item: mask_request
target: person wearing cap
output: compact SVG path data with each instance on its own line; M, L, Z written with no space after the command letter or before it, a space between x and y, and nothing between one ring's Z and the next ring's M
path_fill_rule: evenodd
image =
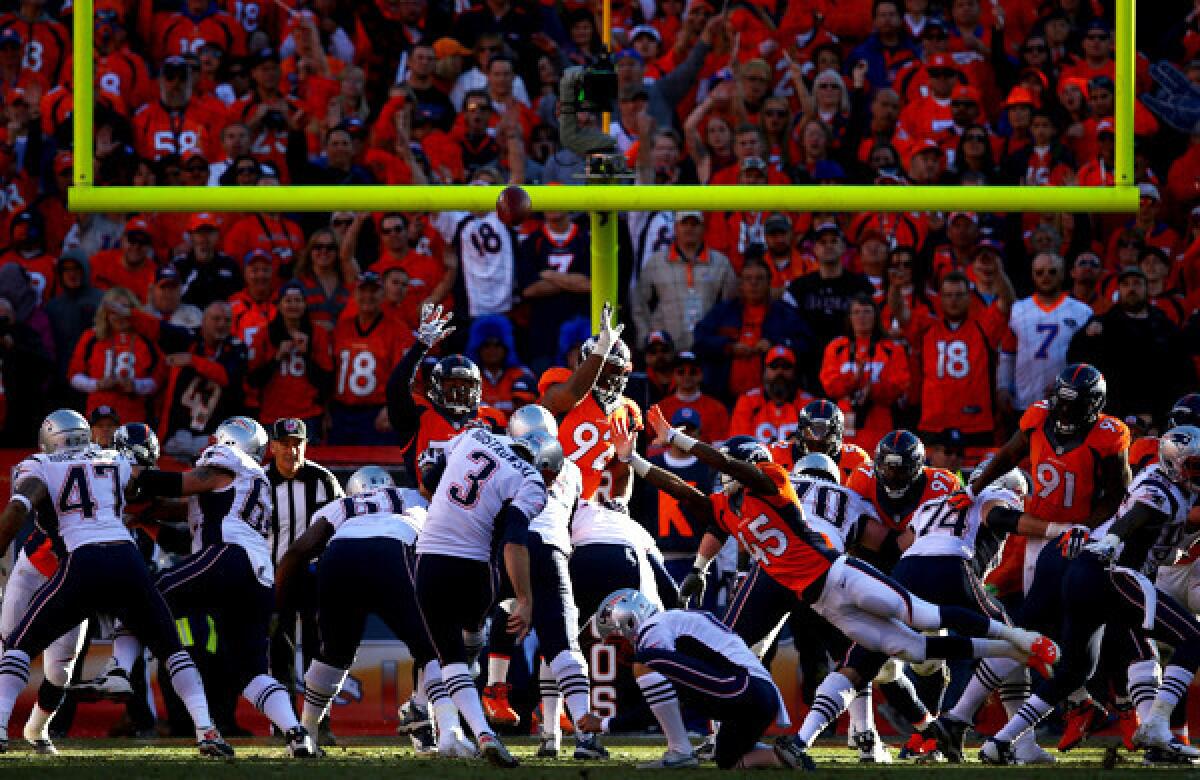
M184 302L203 308L216 301L226 301L243 287L242 270L237 262L219 250L222 222L218 216L209 212L202 212L193 216L189 226L188 235L189 249L183 254L177 255L172 261L182 280Z
M88 421L91 427L92 442L104 448L112 448L114 434L121 423L119 415L113 407L108 405L100 405L91 411L88 417Z
M386 385L392 369L413 342L412 334L399 321L384 315L382 280L375 271L365 271L359 274L353 302L339 317L333 332L334 370L334 384L330 417L329 443L337 445L391 445L395 439L386 411Z
M511 394L514 411L530 404L536 403L539 396L537 377L531 370L524 368L520 374L513 379L511 386Z
M765 444L785 440L796 430L800 421L800 409L813 398L797 382L797 361L795 352L788 346L779 343L765 352L760 385L745 392L737 400L732 411L729 430L730 437L742 435L751 436Z
M981 233L982 237L972 253L969 276L973 278L972 295L972 310L993 309L1006 320L1016 299L1016 291L1004 265L1005 245L995 238L992 232L989 230Z
M974 212L959 211L950 213L946 219L945 242L937 245L933 250L932 267L932 280L935 284L949 272L967 268L980 238L979 215Z
M768 216L763 224L765 247L763 258L771 273L771 294L773 299L781 298L788 284L806 274L817 270L817 264L811 257L799 251L795 244L794 225L792 221L787 215L776 213Z
M344 497L344 490L334 475L326 468L306 458L309 427L303 419L284 416L269 426L269 462L264 470L271 488L271 517L266 532L272 560L278 566L292 543L308 529L315 513L330 502ZM270 637L269 663L270 673L287 687L290 695L295 699L297 623L300 627L302 660L305 669L320 647L316 621L316 586L315 565L310 564L296 572L297 579L289 583L289 592L292 596L288 611L281 614ZM328 719L321 726L320 743L327 744Z
M148 220L141 216L135 216L126 222L119 247L99 251L92 258L93 285L102 290L121 287L131 290L140 300L145 301L155 278L155 264L153 260L152 229Z
M1115 182L1114 166L1115 162L1115 139L1114 122L1110 117L1093 123L1096 153L1094 157L1083 164L1075 175L1079 186L1113 186ZM1188 183L1188 197L1194 189L1193 183ZM1192 148L1200 149L1200 145L1193 144ZM1176 161L1170 170L1175 171Z
M1106 412L1120 419L1136 416L1154 420L1163 420L1177 398L1196 387L1196 371L1178 324L1151 302L1151 292L1144 263L1139 266L1128 266L1118 273L1117 301L1108 312L1094 318L1071 339L1067 357L1069 363L1088 362L1102 372L1107 384ZM1162 251L1148 246L1142 259Z
M1007 333L1007 320L996 309L972 310L971 282L964 272L955 270L942 277L938 287L941 316L929 322L912 345L913 392L920 407L918 430L923 438L935 437L953 428L963 435L966 447L984 449L995 444L995 419L992 386L993 378L992 369L996 361L1000 344Z
M639 273L632 303L633 320L643 342L652 330L663 330L670 334L678 350L692 347L695 326L718 300L731 300L736 294L737 280L729 261L724 254L704 245L704 214L698 211L682 211L675 215L675 239L669 247L652 255Z
M661 33L654 27L648 24L640 24L632 28L629 33L629 46L640 55L643 63L652 63L647 70L646 75L656 79L662 75L662 71L653 66L655 62L661 55L663 42Z
M874 287L866 277L848 270L842 261L846 246L844 235L836 222L829 220L814 225L812 251L818 270L800 277L789 284L781 301L786 307L772 311L767 326L774 333L792 333L802 326L795 320L802 320L811 331L815 344L826 344L844 331L844 322L851 298L859 294L874 295Z
M726 20L719 14L708 19L694 44L682 55L677 51L668 52L658 63L667 72L646 86L648 98L646 109L657 127L666 128L676 125L675 108L684 103L687 96L693 89L716 40L725 33ZM645 65L628 57L625 67L617 69L618 91L645 83Z
M852 68L860 62L866 62L866 79L873 88L891 87L895 68L894 63L909 59L919 59L919 46L909 35L902 17L902 4L897 0L878 0L872 4L871 32L862 43L852 50L846 61ZM857 4L854 8L865 10L865 4Z
M190 304L182 303L182 287L178 271L172 266L168 265L157 269L154 276L154 283L150 289L146 311L171 324L190 329L198 328L203 320L203 313L199 308Z
M522 344L534 372L540 372L552 363L556 349L559 325L578 313L589 309L591 285L590 270L591 252L589 227L574 220L569 212L546 211L538 229L521 241L518 248L517 285L522 300L528 304L530 315L529 330Z
M257 247L243 255L243 272L244 288L232 296L230 301L232 314L232 333L245 344L253 345L257 331L266 326L277 314L277 294L274 288L274 259L268 251Z
M89 414L102 404L115 409L119 418L132 421L148 419L147 403L161 385L163 362L162 355L151 341L134 330L129 314L118 311L121 305L131 310L141 304L131 291L122 288L115 288L105 293L101 307L97 310L94 327L83 334L73 352L68 372L71 385L76 391L87 395L86 407Z
M1182 326L1190 312L1185 306L1185 301L1182 291L1174 286L1174 265L1169 250L1154 244L1147 244L1139 252L1138 267L1146 277L1148 298L1150 305L1162 311L1174 325Z
M675 356L672 375L673 379L672 392L657 403L666 418L672 419L675 414L685 407L694 410L701 422L699 436L702 440L714 443L724 441L729 435L729 411L725 404L715 397L704 393L701 387L704 373L699 357L695 352L681 351Z
M1074 172L1074 162L1068 150L1058 142L1059 128L1055 117L1047 108L1037 108L1031 113L1030 130L1030 144L1010 154L1000 162L1006 180L1022 183L1027 186L1062 186Z
M642 404L645 409L664 398L672 389L673 373L676 352L673 339L667 331L655 330L647 336L644 354L645 358L646 378L649 392L648 403Z
M915 185L936 184L942 179L945 156L944 151L933 138L921 138L907 147L906 172L910 183Z
M220 125L220 120L209 107L193 95L193 75L185 59L177 54L165 58L160 69L158 83L158 99L148 103L132 118L134 149L142 159L157 161L171 154L181 155L193 149L208 150L212 141L212 135Z
M831 341L825 349L820 371L820 381L827 397L837 402L845 417L845 438L871 452L882 436L895 427L893 404L912 389L909 359L904 348L884 335L878 309L870 295L857 295L850 303L843 335Z
M1070 277L1071 281L1069 293L1071 297L1091 307L1096 315L1103 314L1108 308L1109 302L1102 293L1100 282L1103 272L1103 263L1101 259L1095 252L1086 251L1078 254L1071 263Z
M267 325L256 332L250 348L254 356L249 365L247 384L260 390L259 419L268 427L280 418L293 417L305 420L313 440L319 439L332 379L333 364L330 334L327 330L314 324L309 314L302 286L293 281L285 284L281 291L276 315Z
M1100 76L1115 80L1116 76L1112 42L1112 30L1103 18L1092 18L1083 31L1082 47L1082 57L1076 57L1074 61L1063 64L1058 78L1076 78L1087 80Z
M956 88L962 85L961 69L949 53L937 53L929 56L924 66L928 79L928 93L910 100L901 113L898 120L898 129L902 137L919 138L936 138L953 125L952 97Z

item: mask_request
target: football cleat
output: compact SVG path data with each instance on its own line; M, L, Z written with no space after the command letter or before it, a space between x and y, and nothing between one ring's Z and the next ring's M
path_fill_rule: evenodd
M1064 731L1056 748L1062 752L1067 752L1080 744L1090 735L1104 728L1109 723L1109 713L1100 705L1090 698L1069 706L1064 716Z
M478 736L478 742L480 755L495 767L512 769L519 766L519 761L512 755L504 744L493 734L486 732Z
M574 726L573 722L568 714L565 710L561 710L559 718L559 726L561 733L568 736L574 734ZM542 726L543 708L540 702L537 707L533 710L531 717L532 731L539 733L546 733Z
M792 737L787 735L782 735L776 738L772 746L776 756L784 767L791 769L798 769L811 772L816 770L815 762L800 743ZM890 762L890 754L887 761ZM887 753L886 748L883 753Z
M35 739L28 739L26 740L34 753L38 755L53 756L58 755L58 750L50 739L46 738L39 738Z
M396 729L397 735L411 735L414 731L431 725L429 710L419 706L410 697L398 710L398 723Z
M1117 726L1126 750L1133 751L1137 749L1134 743L1134 735L1139 725L1139 718L1132 702L1117 705Z
M507 683L496 683L484 687L481 699L485 715L489 723L495 726L515 726L519 724L520 718L511 705L509 699L511 685Z
M561 735L542 733L539 737L538 749L535 755L539 758L557 758L561 747Z
M1200 765L1200 760L1189 758L1167 751L1157 748L1151 748L1145 751L1143 758L1143 764L1154 766L1170 765L1177 766L1193 766Z
M695 756L701 761L713 761L715 756L716 742L715 734L710 734L695 751Z
M979 750L978 757L982 763L992 765L1014 765L1016 761L1009 742L988 738Z
M940 727L936 737L938 748L950 763L963 763L965 759L965 748L966 734L971 725L949 715L945 715L937 719Z
M7 753L8 751L8 737L6 728L0 727L0 754Z
M1163 752L1180 758L1195 759L1200 758L1200 748L1183 744L1171 732L1166 718L1152 716L1141 724L1134 733L1133 742L1136 747L1143 748L1156 748Z
M215 728L210 728L204 732L203 736L197 743L197 748L200 755L204 757L225 759L235 757L234 749L229 745Z
M456 732L445 736L445 740L439 741L437 755L440 758L474 759L479 755L476 747L460 733Z
M1038 744L1032 731L1026 734L1023 738L1015 742L1012 747L1012 754L1016 764L1021 765L1043 765L1056 763L1056 757L1042 748Z
M104 700L125 701L133 696L133 689L126 671L112 664L106 671L96 678L79 682L69 687L79 701L89 702Z
M288 755L293 758L304 759L316 758L324 753L318 748L314 739L304 727L298 725L288 730L285 735L286 746Z
M1060 657L1060 652L1056 643L1048 637L1040 636L1031 644L1029 651L1030 654L1026 664L1044 678L1049 679L1053 676L1053 667L1058 661Z
M576 744L574 752L574 759L579 760L604 760L609 758L609 752L601 745L597 734L587 734L585 735L576 735Z
M686 753L669 750L660 758L654 761L639 763L637 769L673 769L694 768L699 766L700 760L695 753Z
M435 755L438 751L437 741L435 737L433 728L431 724L426 725L410 732L409 736L412 743L415 755L419 757Z
M890 752L884 744L875 729L865 731L859 732L850 735L854 746L858 751L860 763L872 763L887 764L893 762Z

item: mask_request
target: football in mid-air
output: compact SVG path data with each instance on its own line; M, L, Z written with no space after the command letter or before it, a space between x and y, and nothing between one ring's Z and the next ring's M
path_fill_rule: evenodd
M496 213L500 220L505 224L511 227L517 227L529 218L531 211L531 201L527 192L520 186L510 185L500 192L496 204Z

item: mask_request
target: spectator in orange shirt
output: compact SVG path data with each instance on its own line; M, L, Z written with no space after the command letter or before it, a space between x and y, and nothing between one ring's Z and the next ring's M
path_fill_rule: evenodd
M57 294L57 280L55 272L56 257L47 253L45 228L41 215L34 209L25 209L16 214L9 226L10 244L0 257L0 265L12 262L22 267L29 275L30 283L37 295L37 301L40 306Z
M387 382L393 368L413 341L411 334L401 328L399 321L387 318L382 306L383 298L382 281L375 271L366 271L359 274L354 293L354 307L343 312L339 318L333 334L335 376L334 401L330 416L331 424L329 438L330 444L387 445L395 443L385 404Z
M777 345L766 352L760 386L751 389L742 395L734 406L729 431L729 436L746 435L752 436L765 443L785 440L797 429L800 419L800 410L813 397L796 387L796 354L787 346Z
M869 296L860 295L851 302L847 319L846 335L837 338L826 347L820 379L828 397L836 401L846 417L846 438L870 451L881 437L895 427L893 406L910 388L909 359L900 346L883 335L876 306Z
M765 251L762 256L771 273L771 299L779 299L790 282L806 274L817 270L817 263L810 257L802 253L796 248L793 222L786 215L777 213L769 215L763 225L765 244Z
M145 301L154 278L156 267L152 259L152 238L150 224L144 217L136 216L126 223L119 248L101 251L92 258L93 286L103 290L119 287L132 291L141 301Z
M714 443L720 442L728 437L730 420L728 411L724 403L712 396L702 392L701 383L703 372L697 355L690 351L682 351L675 358L673 371L674 391L657 403L666 418L670 418L682 408L693 408L702 419L699 438L705 442Z
M302 289L294 282L288 282L282 290L276 315L267 325L256 332L252 346L254 354L247 377L249 384L260 389L261 407L258 419L268 427L277 419L288 417L304 419L310 431L319 433L328 396L332 366L330 335L325 329L315 326L308 316Z
M121 288L114 288L106 293L97 312L94 327L83 334L74 351L69 370L71 385L76 391L87 394L87 409L89 413L104 404L116 409L121 419L133 421L148 419L147 401L159 388L163 365L161 355L156 346L133 330L129 314L119 315L109 308L109 303L120 303L132 309L139 307L139 302L131 291Z

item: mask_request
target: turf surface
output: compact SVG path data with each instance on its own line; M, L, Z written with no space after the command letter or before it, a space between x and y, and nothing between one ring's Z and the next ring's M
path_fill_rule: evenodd
M61 755L54 758L33 755L16 739L11 753L0 755L0 775L46 777L189 780L208 777L239 778L309 777L314 778L368 777L473 779L499 772L476 761L415 759L405 740L351 740L348 746L329 748L327 758L303 765L285 758L282 746L263 740L234 740L238 758L228 763L200 759L192 748L177 741L67 740L59 744ZM1003 769L982 766L918 765L908 762L881 767L859 765L853 752L831 743L812 752L820 771L864 778L885 777L912 780L920 773L936 772L939 780L1004 772L1015 778L1044 778L1052 771L1058 780L1181 771L1177 769L1153 769L1141 767L1140 756L1123 752L1114 770L1103 769L1104 748L1082 748L1061 756L1056 766ZM634 764L659 757L663 749L659 742L644 740L610 740L607 744L613 756L610 762L577 762L568 758L557 761L535 759L533 741L520 739L507 742L522 762L522 767L503 776L522 779L601 780L634 776ZM669 778L714 777L712 765L700 769L670 771ZM721 774L725 776L762 776L762 772Z

